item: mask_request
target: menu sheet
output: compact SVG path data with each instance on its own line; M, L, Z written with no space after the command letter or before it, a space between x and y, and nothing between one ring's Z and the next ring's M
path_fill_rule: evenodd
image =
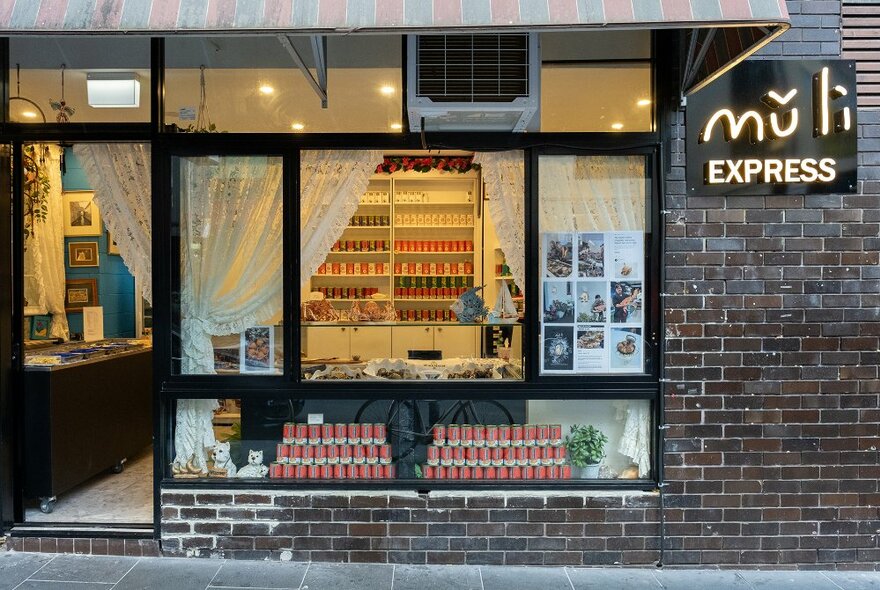
M542 233L541 238L542 267L541 310L541 374L644 373L644 367L644 233L637 231L562 233Z

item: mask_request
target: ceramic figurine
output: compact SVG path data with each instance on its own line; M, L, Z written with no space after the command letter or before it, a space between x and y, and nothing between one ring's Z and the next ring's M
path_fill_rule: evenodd
M230 443L226 442L222 443L218 441L214 447L212 453L212 457L214 464L212 471L212 475L222 477L235 477L237 473L237 469L231 459L230 452Z
M482 298L476 293L484 287L480 286L471 288L461 295L455 303L449 308L456 313L459 323L477 323L487 316L488 310Z
M263 463L263 451L250 450L248 454L248 464L239 469L237 475L238 478L264 478L268 473L268 468Z

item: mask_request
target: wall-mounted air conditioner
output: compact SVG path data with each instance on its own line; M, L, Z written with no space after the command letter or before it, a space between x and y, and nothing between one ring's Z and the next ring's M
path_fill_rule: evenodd
M537 34L512 33L505 34L412 35L408 39L407 103L410 131L419 131L423 129L430 131L522 131L537 130L540 92L540 48Z

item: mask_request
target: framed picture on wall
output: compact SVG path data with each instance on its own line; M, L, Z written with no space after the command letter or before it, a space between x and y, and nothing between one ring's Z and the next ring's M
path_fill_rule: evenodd
M115 240L114 241L111 235L110 230L106 231L107 244L107 248L108 254L113 255L120 255L118 245Z
M68 242L68 260L70 268L95 267L99 266L99 259L98 242Z
M100 214L94 200L94 191L70 191L63 193L64 201L63 214L64 212L65 236L69 237L84 236L100 236L101 230Z
M37 315L31 316L30 333L30 340L45 340L50 338L49 332L51 321L51 317L48 315Z
M65 311L69 313L74 312L81 312L83 307L92 307L98 305L98 298L97 279L93 278L85 279L70 279L66 280L65 289Z

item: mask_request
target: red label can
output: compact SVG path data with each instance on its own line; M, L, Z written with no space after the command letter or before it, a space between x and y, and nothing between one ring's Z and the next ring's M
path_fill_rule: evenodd
M556 446L558 447L553 447L554 451L554 464L560 465L564 463L566 458L566 446Z
M387 424L381 424L377 423L373 425L373 439L375 444L385 444L387 441Z
M370 423L362 423L360 426L360 434L361 444L372 444L373 440L373 425Z
M385 465L373 465L374 479L387 479L387 471Z
M484 471L485 479L497 479L497 474L498 468L494 466L486 467Z
M326 447L323 445L317 445L313 447L314 463L317 465L326 465L327 461Z
M505 466L497 467L497 479L510 479L509 467Z
M473 445L480 447L485 446L486 442L485 438L486 436L486 427L482 425L473 425Z
M284 475L284 471L285 465L278 463L271 463L269 469L269 478L282 478Z
M484 477L484 467L478 466L472 468L472 475L473 479L478 480L482 480Z
M455 424L451 424L446 427L446 433L448 444L451 446L459 446L461 442L461 429L460 425Z
M427 479L432 479L436 478L436 469L435 471L436 465L426 464L422 466L422 476Z
M522 474L523 478L523 479L528 480L534 479L534 468L531 466L526 466L522 468L523 472Z
M290 456L288 462L292 464L302 464L302 459L303 447L299 445L291 445L290 448L291 449Z
M396 465L392 463L393 464L386 465L385 468L386 478L389 479L395 479L396 477Z
M290 456L291 452L291 446L283 443L276 444L276 461L282 463L289 463Z
M562 433L562 426L559 424L551 424L549 428L550 428L550 444L556 446L561 445L563 440Z
M346 479L356 479L358 476L358 472L357 465L352 464L348 464L346 467Z
M491 451L493 450L486 447L480 447L478 450L478 464L481 466L486 466L491 464Z
M314 463L314 447L309 445L310 446L302 446L302 461L301 461L303 465L310 465Z
M539 447L528 447L528 464L533 466L540 465L541 461L542 449Z
M373 465L378 464L379 460L379 452L378 445L371 444L366 446L366 463Z
M308 432L307 425L303 423L297 423L295 426L295 433L294 442L299 445L303 445L307 443Z
M508 466L512 466L516 464L516 456L517 452L515 448L511 447L503 448L503 465Z
M460 429L461 443L462 446L473 446L473 426L468 424L463 424Z
M395 276L396 275L401 275L402 273L402 263L398 262L395 262L393 267Z
M440 447L440 464L444 466L452 465L453 459L453 449L447 446L445 447Z
M345 444L347 441L347 431L346 424L342 423L336 423L333 428L333 442L338 445L341 444Z
M347 429L347 437L350 444L356 445L360 443L360 425L357 423L349 423Z
M340 463L339 448L337 445L325 445L326 459L328 464L335 465Z
M332 466L333 470L333 479L344 479L346 475L346 466L339 464L335 464Z
M307 479L320 479L320 470L319 466L315 465L309 465L307 469Z
M333 466L327 465L320 465L320 479L331 479L333 476Z
M542 465L534 468L535 475L535 479L543 480L541 479L547 479L547 471L549 467Z
M384 444L378 445L379 451L379 463L386 465L391 463L392 456L391 451L391 445Z
M469 466L476 466L478 463L478 449L475 447L468 447L465 449L465 464Z
M308 475L308 468L303 465L294 465L295 477L298 479L306 479Z
M547 468L547 479L560 479L560 473L561 467L558 465L553 465Z
M569 465L564 465L562 466L561 467L561 478L564 479L571 479L571 466Z
M524 433L524 429L523 425L516 424L511 426L511 445L516 446L521 446L523 443Z
M446 469L447 478L452 480L456 480L460 478L460 470L458 466L451 466Z
M361 445L353 445L353 463L358 465L365 464L366 460L366 448Z
M554 461L554 447L538 447L541 451L541 464L545 466L553 465Z
M495 425L489 425L485 427L485 442L486 446L491 447L498 446L499 434L499 427Z
M321 427L321 442L325 444L329 444L333 443L334 439L334 428L332 424L323 424Z
M536 444L540 446L544 446L549 444L550 434L550 430L549 425L545 424L540 424L536 426Z
M510 478L518 480L523 478L523 467L519 466L513 466L509 468Z
M341 464L350 464L352 461L352 446L347 444L339 445L339 459Z
M312 445L319 444L321 439L321 425L313 424L308 424L308 444Z
M360 464L356 466L359 478L364 479L370 479L370 466L366 464Z
M498 428L498 436L499 446L505 447L511 445L512 431L512 427L508 425L500 425Z
M446 479L447 477L447 467L443 466L439 466L435 468L435 478L438 479Z
M302 466L297 466L288 464L283 466L283 478L296 478L297 474L296 469Z
M452 449L453 457L453 465L457 466L461 466L465 464L465 451L464 447L455 447Z
M295 423L285 423L283 427L283 442L290 444L294 442L295 434Z
M460 471L459 475L460 479L465 480L470 480L472 477L472 468L469 466L460 467Z
M505 450L505 449L500 447L496 447L491 449L491 464L494 466L502 466Z
M537 434L537 426L533 424L525 424L523 431L523 443L528 446L532 446L536 444Z

